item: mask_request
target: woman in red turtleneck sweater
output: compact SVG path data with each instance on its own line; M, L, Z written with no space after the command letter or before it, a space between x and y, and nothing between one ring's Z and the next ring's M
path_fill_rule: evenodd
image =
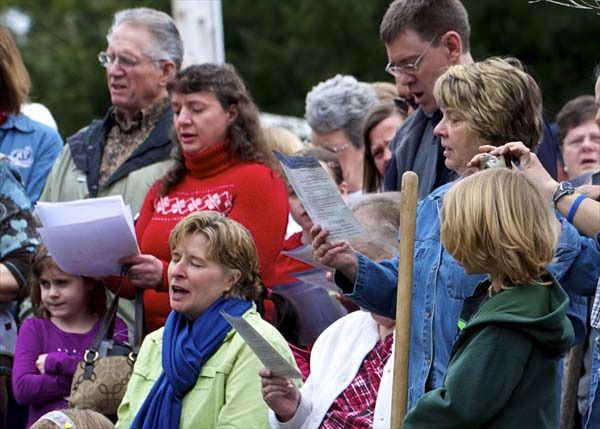
M123 296L133 297L134 286L144 288L144 307L148 332L163 326L170 308L168 293L167 269L171 256L167 239L173 227L188 214L201 210L218 211L239 222L247 228L253 237L259 254L261 274L266 285L271 285L274 277L274 262L281 249L287 222L289 208L286 189L279 175L272 168L274 160L262 136L257 109L241 79L231 65L202 64L191 66L179 72L167 86L173 102L174 126L178 142L174 155L175 165L164 177L153 185L146 196L136 224L136 233L142 254L120 259L121 264L130 265L128 280L124 286Z

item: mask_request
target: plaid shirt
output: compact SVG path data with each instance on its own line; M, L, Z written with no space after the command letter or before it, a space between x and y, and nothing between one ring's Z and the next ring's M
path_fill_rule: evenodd
M591 321L590 319L591 326L597 329L600 329L600 277L598 283L596 290L594 301L591 314Z
M140 146L149 136L154 129L164 111L170 104L170 97L164 97L143 109L128 123L124 114L117 109L113 110L112 115L114 124L107 135L101 162L99 179L102 184L125 162L138 146Z
M371 429L373 422L374 410L380 383L384 367L392 351L393 335L389 334L384 340L378 342L364 359L354 379L338 397L333 403L323 420L321 425L321 429L339 429L343 428L362 429Z

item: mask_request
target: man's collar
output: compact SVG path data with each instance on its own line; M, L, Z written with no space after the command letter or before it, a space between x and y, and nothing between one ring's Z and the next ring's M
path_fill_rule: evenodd
M123 112L121 112L116 106L112 112L112 118L123 132L129 132L136 129L144 128L156 123L165 109L170 103L170 98L166 96L137 112L129 123L128 122Z

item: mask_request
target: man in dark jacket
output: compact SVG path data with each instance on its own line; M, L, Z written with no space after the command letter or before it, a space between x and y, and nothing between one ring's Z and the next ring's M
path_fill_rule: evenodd
M106 51L98 54L100 65L106 68L107 79L112 105L102 120L95 120L88 126L69 138L59 159L52 170L40 200L54 202L114 195L122 195L126 203L130 204L134 215L138 212L148 189L166 170L170 164L172 113L166 87L167 83L181 66L183 54L183 43L173 20L167 14L148 8L126 9L115 14L112 26L107 35L108 46Z
M89 198L121 195L131 209L134 216L138 213L148 190L167 170L171 164L170 155L173 114L166 87L167 83L181 66L183 55L183 43L173 20L169 15L149 8L135 8L117 12L107 36L108 46L106 52L99 52L98 59L101 66L106 68L108 88L110 93L112 105L102 120L95 120L88 126L69 138L45 185L40 201L58 202ZM134 322L134 309L131 301L121 300L119 304L119 315L126 321L131 332Z

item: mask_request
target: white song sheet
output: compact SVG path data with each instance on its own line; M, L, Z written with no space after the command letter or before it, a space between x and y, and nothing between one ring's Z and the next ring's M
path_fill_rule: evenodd
M320 269L320 270L333 272L333 269L322 264L317 261L314 255L312 245L303 245L299 247L288 251L282 251L281 253L285 255Z
M67 273L75 275L97 276L120 275L122 266L117 261L122 257L139 253L130 207L125 205L121 196L97 198L58 203L37 202L36 213L43 226L37 230L58 266Z
M350 209L344 202L334 182L315 157L293 156L287 156L277 151L273 151L279 160L286 175L294 191L299 198L314 223L320 225L329 231L329 239L333 241L346 239L364 234L364 229L355 217Z
M263 337L242 317L235 317L223 312L220 313L225 319L240 335L256 355L263 365L267 368L271 370L273 374L280 377L295 378L302 378L301 373L295 368Z

